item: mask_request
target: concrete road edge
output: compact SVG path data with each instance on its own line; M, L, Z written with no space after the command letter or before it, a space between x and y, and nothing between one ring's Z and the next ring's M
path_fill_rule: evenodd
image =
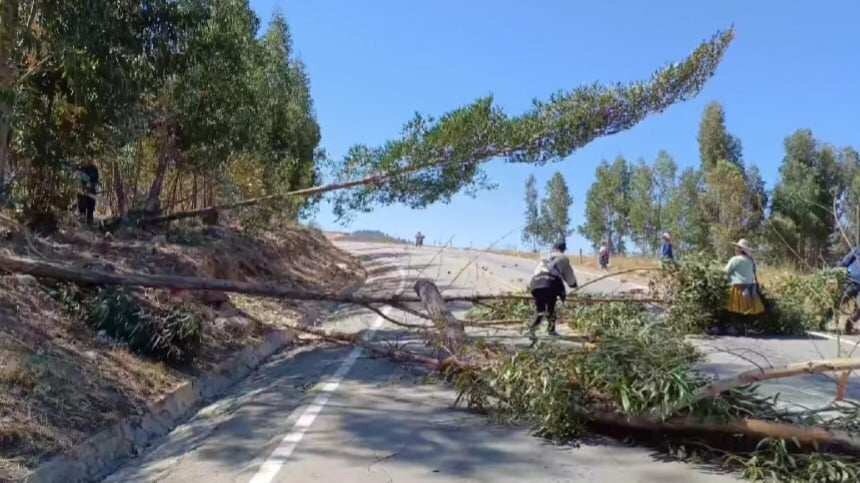
M247 347L231 358L219 364L207 374L183 384L175 390L149 406L144 414L127 417L84 441L68 451L53 457L35 469L24 481L35 483L93 481L105 476L118 468L126 460L136 455L151 443L166 435L182 422L190 417L206 402L218 396L243 379L275 353L297 341L295 334L291 330L275 329L264 335L261 343L253 347Z

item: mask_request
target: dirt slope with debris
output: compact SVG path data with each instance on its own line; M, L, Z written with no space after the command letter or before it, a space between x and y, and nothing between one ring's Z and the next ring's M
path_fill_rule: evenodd
M139 413L146 405L223 360L241 348L261 341L261 336L278 324L307 320L324 308L319 304L253 299L221 293L196 293L177 291L137 290L134 295L155 306L189 309L204 319L202 341L198 357L192 363L177 367L132 353L123 344L104 335L68 313L52 294L53 284L29 276L6 274L0 276L0 482L21 476L44 459L71 446L124 417ZM178 229L162 234L128 232L112 238L88 231L68 231L49 238L29 241L8 233L0 248L103 270L225 278L243 281L276 282L289 287L321 291L340 291L359 284L364 276L358 261L333 246L321 233L297 227L251 238L231 228Z

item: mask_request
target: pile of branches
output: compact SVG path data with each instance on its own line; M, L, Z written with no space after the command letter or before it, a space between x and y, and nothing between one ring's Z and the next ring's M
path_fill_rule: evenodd
M860 404L844 400L844 386L837 389L836 401L824 408L794 411L778 404L777 397L763 397L755 384L766 380L822 372L846 372L860 367L860 359L841 359L805 362L780 368L757 369L726 380L713 380L695 369L703 356L665 319L634 303L613 303L568 309L569 325L591 340L587 345L540 344L525 350L496 351L497 358L484 359L481 365L461 365L448 373L458 388L460 403L489 414L504 422L531 425L535 433L556 442L569 442L594 431L637 438L656 445L670 456L738 471L750 480L789 481L860 481ZM508 301L474 313L501 317L505 308L517 316L524 308Z

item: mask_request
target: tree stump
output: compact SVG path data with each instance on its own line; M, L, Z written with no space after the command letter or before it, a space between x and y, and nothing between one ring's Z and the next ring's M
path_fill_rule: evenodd
M425 279L418 279L414 286L414 290L421 300L437 329L440 338L439 342L442 348L452 355L458 354L465 343L465 331L463 322L457 319L450 311L437 287L432 281Z

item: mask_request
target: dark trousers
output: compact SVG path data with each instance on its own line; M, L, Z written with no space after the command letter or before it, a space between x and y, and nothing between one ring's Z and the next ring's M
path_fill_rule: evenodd
M94 220L94 213L96 206L96 201L93 194L91 197L80 194L77 197L78 212L80 217L85 218L87 223L92 224Z
M858 294L860 294L860 283L853 280L847 280L840 305L841 306L851 299L855 299L856 306L860 307L860 300L858 300ZM854 333L854 324L860 315L855 310L855 313L850 314L846 321L846 325L844 329L846 333L850 334Z
M535 318L529 327L529 331L534 331L540 323L542 319L546 318L547 324L547 333L553 333L556 329L556 304L559 296L557 287L547 287L545 288L536 288L532 290L532 294L536 310Z

